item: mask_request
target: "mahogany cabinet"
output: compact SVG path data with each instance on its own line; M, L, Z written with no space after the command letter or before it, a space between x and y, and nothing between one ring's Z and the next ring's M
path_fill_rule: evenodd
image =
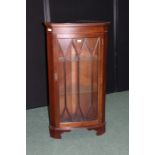
M86 128L89 130L95 129L97 135L102 135L105 131L105 95L106 73L106 65L107 35L109 22L98 23L98 22L89 23L88 21L84 23L46 23L47 47L48 71L49 102L49 110L50 124L49 128L51 137L56 138L61 138L61 133L70 131L75 128Z

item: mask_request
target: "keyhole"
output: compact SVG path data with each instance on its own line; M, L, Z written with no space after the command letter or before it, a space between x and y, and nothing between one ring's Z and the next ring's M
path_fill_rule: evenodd
M78 39L80 40L77 40L78 43L81 43L82 40Z

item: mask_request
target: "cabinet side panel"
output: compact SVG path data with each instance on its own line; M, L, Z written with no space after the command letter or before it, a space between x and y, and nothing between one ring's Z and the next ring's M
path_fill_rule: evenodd
M103 69L104 60L103 59L104 51L105 53L103 46L103 38L104 40L103 36L101 39L100 37L100 47L99 58L98 73L98 118L99 122L104 122L102 121L103 119L103 111L104 113L103 106L104 102L103 99L104 92L103 94L104 81L105 77Z
M98 113L99 114L98 117L99 121L104 124L105 122L105 103L106 87L106 67L107 61L106 63L107 51L107 32L105 32L103 36L100 40L100 51L99 58L100 56L99 71L99 77L98 81L99 79L98 89L99 93L98 95L99 101L98 106L99 104Z
M57 91L58 93L57 86L57 79L56 81L54 74L55 76L56 70L56 60L55 58L56 56L54 51L56 51L55 48L57 47L53 46L55 44L55 40L52 37L52 33L48 31L47 32L47 51L48 67L48 87L49 93L48 91L49 95L49 112L50 122L50 126L57 126L58 128L59 124L59 115L58 117L59 112L58 107L59 109L57 102L58 104L58 100Z
M106 85L107 81L106 83L107 79L107 74L106 76L107 70L106 71L107 65L107 54L108 40L108 29L106 26L107 31L105 31L103 39L103 51L104 49L103 58L103 79L104 77L103 86L103 106L102 111L103 109L102 113L103 115L102 120L104 124L105 122L105 107L106 103L105 105L106 100L105 102L106 98Z

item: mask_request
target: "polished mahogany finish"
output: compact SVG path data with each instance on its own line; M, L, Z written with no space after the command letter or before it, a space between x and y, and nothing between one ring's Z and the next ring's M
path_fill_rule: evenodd
M107 42L108 22L101 23L46 23L47 42L48 74L49 96L50 134L52 138L61 138L61 133L70 131L75 128L86 128L91 131L92 129L97 131L96 135L102 135L105 131L105 90L106 68L106 58Z

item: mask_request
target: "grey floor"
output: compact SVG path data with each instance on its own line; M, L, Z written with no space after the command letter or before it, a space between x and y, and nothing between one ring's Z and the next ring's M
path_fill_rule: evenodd
M129 95L128 91L123 91L125 92L114 93L106 95L106 120L107 124L106 129L106 133L101 136L96 136L94 131L90 131L83 129L77 129L74 131L68 133L64 133L61 140L56 140L49 137L48 128L48 118L47 107L38 108L29 110L27 110L27 155L128 155L128 137L129 132L128 129L129 125L128 116L129 105L128 103L129 99Z

